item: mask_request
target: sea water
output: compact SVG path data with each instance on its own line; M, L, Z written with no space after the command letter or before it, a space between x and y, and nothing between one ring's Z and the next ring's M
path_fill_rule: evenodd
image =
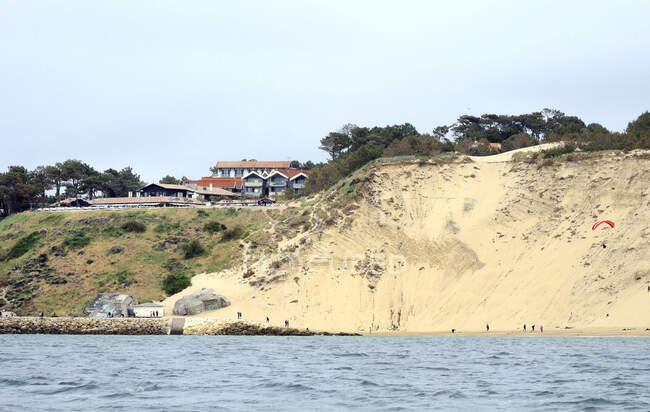
M154 411L241 410L440 410L592 410L611 409L650 410L650 338L406 337L284 337L174 336L96 336L0 335L0 410L41 410L64 411L113 410Z

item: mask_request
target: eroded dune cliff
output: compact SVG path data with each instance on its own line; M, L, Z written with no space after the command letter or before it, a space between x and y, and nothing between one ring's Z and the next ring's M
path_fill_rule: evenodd
M650 159L647 154L636 152L546 160L445 158L427 161L409 161L372 165L327 193L295 209L311 216L313 226L309 231L284 240L273 254L228 271L194 276L192 287L166 300L169 312L176 299L201 287L210 287L231 298L232 307L203 314L204 317L231 318L240 311L247 320L280 324L289 319L292 326L326 330L420 333L450 330L482 330L488 322L494 330L517 330L523 324L543 324L548 329L558 327L650 327ZM604 218L616 222L614 230L605 225L592 232L593 223Z

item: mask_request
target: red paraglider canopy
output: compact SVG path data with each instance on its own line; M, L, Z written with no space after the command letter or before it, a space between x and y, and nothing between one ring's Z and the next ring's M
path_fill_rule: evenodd
M592 226L592 230L594 230L600 225L604 223L608 224L611 228L614 228L615 225L614 222L613 222L609 220L605 220L597 222Z

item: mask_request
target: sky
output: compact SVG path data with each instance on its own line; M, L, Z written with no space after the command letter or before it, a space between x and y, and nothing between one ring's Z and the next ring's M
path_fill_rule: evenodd
M149 183L167 174L200 178L219 160L325 160L328 156L318 148L320 138L348 123L371 127L410 122L421 132L430 132L435 126L453 123L461 114L520 114L551 107L619 132L650 106L650 1L334 1L176 1L0 0L0 169L17 164L30 168L71 158L83 160L99 170L131 166Z

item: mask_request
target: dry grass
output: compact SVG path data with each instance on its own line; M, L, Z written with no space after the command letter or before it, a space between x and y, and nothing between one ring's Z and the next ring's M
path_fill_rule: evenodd
M100 292L114 292L135 293L138 300L159 300L165 296L161 286L162 279L174 270L164 265L172 259L184 262L189 274L222 270L242 262L241 239L221 240L222 233L210 233L203 230L206 222L212 220L218 221L229 228L240 227L242 239L250 238L268 244L262 228L270 219L257 209L221 209L201 210L202 216L194 209L169 208L127 211L39 212L18 214L0 221L0 254L6 253L23 238L33 232L40 233L40 237L24 255L0 262L0 292L14 288L11 283L12 275L23 265L41 254L47 255L49 266L53 268L56 275L66 279L66 284L49 284L44 281L35 282L35 297L17 307L8 301L6 306L23 313L43 312L62 314L80 314L87 301ZM192 240L198 240L207 250L203 255L185 260L182 248ZM138 229L144 227L143 233L124 230L126 222L137 222ZM114 247L123 251L116 253L108 252Z

